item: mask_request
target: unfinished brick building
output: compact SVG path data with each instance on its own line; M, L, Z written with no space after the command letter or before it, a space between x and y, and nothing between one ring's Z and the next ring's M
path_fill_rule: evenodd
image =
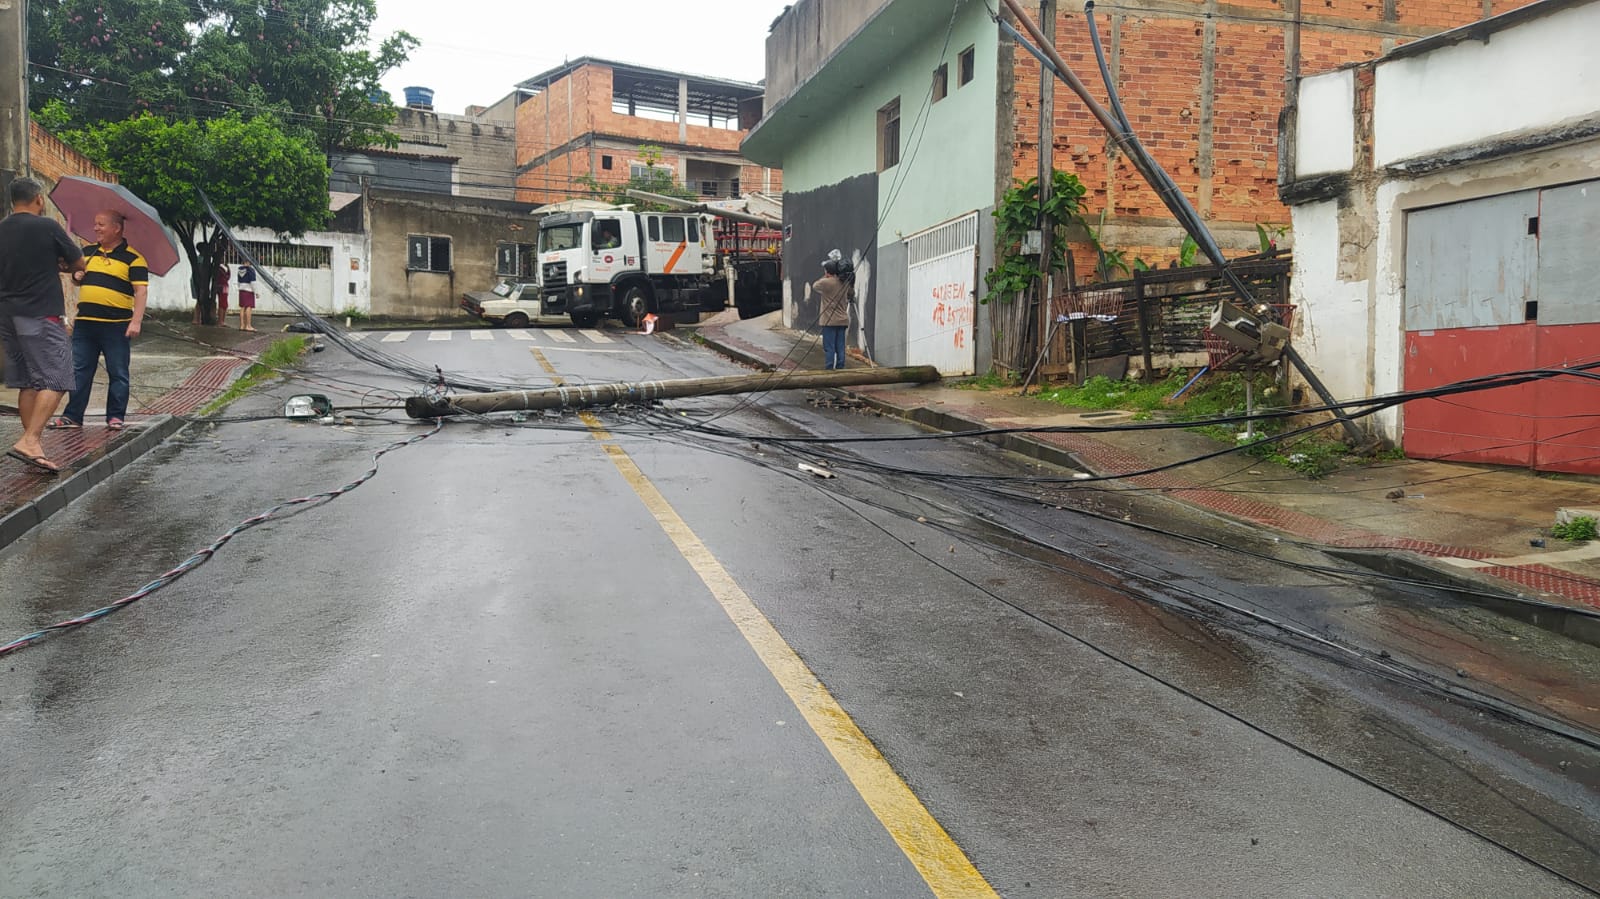
M1258 245L1257 224L1282 237L1291 216L1278 197L1279 166L1278 121L1300 77L1375 58L1401 44L1528 4L1531 0L1246 0L1224 3L1212 0L1137 0L1101 5L1096 14L1104 49L1128 114L1142 141L1196 206L1226 250L1246 251ZM1131 167L1110 150L1103 132L1079 100L1058 84L1054 102L1054 167L1075 173L1089 189L1084 203L1106 246L1161 264L1173 258L1183 235L1156 196ZM1027 178L1038 174L1041 65L1023 49L1013 47L1014 177ZM1106 100L1084 15L1076 4L1060 3L1055 28L1056 47L1098 99ZM1037 15L1038 0L1024 6Z
M585 57L527 79L517 87L522 96L516 110L517 199L542 204L591 195L597 184L603 188L625 185L633 176L670 176L673 182L705 198L737 197L743 193L782 191L780 172L743 159L738 148L747 131L761 116L763 89L760 85L684 74Z

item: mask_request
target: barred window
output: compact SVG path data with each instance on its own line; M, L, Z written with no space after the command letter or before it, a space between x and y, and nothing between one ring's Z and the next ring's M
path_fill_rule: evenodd
M496 264L496 274L501 277L514 278L532 278L536 276L537 269L536 250L534 244L502 242L497 245Z
M407 270L414 271L448 273L452 271L452 255L451 238L422 235L408 235L408 255Z
M261 266L276 268L297 269L331 269L331 247L325 246L255 241L240 241L244 249ZM246 264L247 260L230 244L223 261L232 265Z

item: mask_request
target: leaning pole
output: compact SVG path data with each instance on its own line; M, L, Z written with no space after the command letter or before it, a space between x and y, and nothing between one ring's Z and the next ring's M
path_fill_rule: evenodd
M820 371L773 372L711 378L565 386L442 397L417 395L407 399L405 409L410 418L431 419L463 414L483 414L514 411L563 410L668 399L765 392L775 390L849 387L901 383L929 383L941 379L937 369L931 366L872 368Z

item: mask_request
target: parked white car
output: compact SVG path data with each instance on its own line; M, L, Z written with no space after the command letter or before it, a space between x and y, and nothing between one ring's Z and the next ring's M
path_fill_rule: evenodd
M568 324L570 318L564 313L544 315L538 282L502 281L490 291L477 291L465 293L460 304L461 308L474 316L497 326L525 328L531 324Z

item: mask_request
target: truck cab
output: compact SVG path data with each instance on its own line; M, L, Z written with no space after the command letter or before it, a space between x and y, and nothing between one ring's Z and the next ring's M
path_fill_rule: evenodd
M638 326L649 313L721 308L723 299L708 288L716 275L715 240L707 217L697 213L642 213L622 208L611 210L564 213L547 216L540 224L538 251L545 314L566 314L579 326L590 326L609 315L630 326Z
M548 314L567 314L575 325L586 327L592 326L611 311L610 280L615 273L627 267L627 250L619 217L607 213L598 225L593 212L575 212L549 216L540 223L537 251L544 311ZM637 259L637 237L631 254Z

